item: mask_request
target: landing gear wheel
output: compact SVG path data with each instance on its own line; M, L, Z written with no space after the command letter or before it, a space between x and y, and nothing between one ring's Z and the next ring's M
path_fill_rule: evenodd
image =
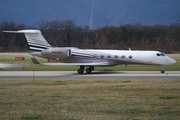
M165 70L163 69L161 69L161 73L164 74L165 72Z
M91 68L87 68L86 70L86 74L87 72L88 74L91 73L92 69L91 71Z
M159 65L161 74L164 74L165 72L166 71L162 68L164 67Z
M84 70L84 66L80 66L80 69L77 70L78 75L79 74L83 74Z
M77 74L83 74L83 72L85 72L80 69L79 68L77 72L79 73Z

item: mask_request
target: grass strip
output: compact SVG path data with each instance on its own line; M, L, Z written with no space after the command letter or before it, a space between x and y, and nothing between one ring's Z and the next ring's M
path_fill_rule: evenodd
M22 120L31 119L42 120L55 119L144 119L158 119L162 120L167 119L180 119L180 97L179 93L180 89L180 81L170 80L135 80L129 81L115 80L111 81L105 80L99 80L95 81L89 80L83 81L73 81L69 80L67 81L45 80L41 80L33 82L30 80L16 80L12 81L8 80L0 80L0 118L5 119L24 119Z

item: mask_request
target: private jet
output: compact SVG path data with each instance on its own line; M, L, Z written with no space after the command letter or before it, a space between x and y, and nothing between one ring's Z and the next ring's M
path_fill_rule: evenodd
M114 66L122 64L128 65L126 64L133 64L152 65L156 65L160 67L160 72L165 74L165 70L163 68L164 65L168 65L176 63L176 61L159 51L150 51L134 50L128 49L130 50L116 50L96 49L82 49L75 47L54 47L50 45L42 35L41 31L39 30L19 30L17 31L4 31L2 32L15 33L24 33L28 44L31 51L30 56L32 60L35 64L40 64L34 56L40 57L42 58L54 60L59 61L56 63L41 63L44 65L65 66L80 66L80 67L77 71L78 74L83 74L85 70L87 74L88 73L91 73L94 69L94 67L101 66ZM84 68L87 67L86 69Z

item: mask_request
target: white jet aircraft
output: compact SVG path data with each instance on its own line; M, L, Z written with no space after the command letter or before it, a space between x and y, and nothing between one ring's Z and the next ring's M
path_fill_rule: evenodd
M35 58L34 56L42 57L42 58L60 61L62 63L41 63L45 65L64 66L80 66L80 68L76 71L80 74L84 73L84 68L87 67L86 69L86 73L91 73L94 69L95 66L114 66L122 64L139 64L152 65L156 65L160 67L161 74L162 73L166 72L165 71L162 67L164 65L168 65L176 63L177 62L173 59L163 54L162 52L158 51L152 51L128 50L112 50L92 49L81 49L74 47L54 47L49 44L42 35L40 30L20 30L16 31L5 31L3 32L16 33L24 33L31 51L31 58L34 63L39 64L39 63Z

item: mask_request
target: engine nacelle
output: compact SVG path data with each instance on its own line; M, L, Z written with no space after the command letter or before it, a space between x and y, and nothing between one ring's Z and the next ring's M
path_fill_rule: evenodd
M71 57L71 49L67 48L63 47L65 48L61 47L63 48L59 47L54 47L56 48L51 48L43 50L41 54L42 54L43 57L50 59L64 59L70 57Z

